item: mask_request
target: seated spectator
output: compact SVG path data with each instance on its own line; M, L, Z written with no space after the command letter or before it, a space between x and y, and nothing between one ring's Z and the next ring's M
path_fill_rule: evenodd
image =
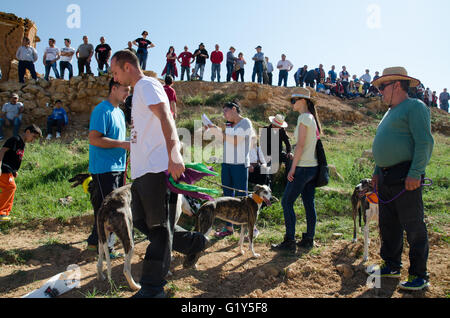
M4 126L13 126L13 135L15 138L18 134L21 125L22 119L22 115L24 108L23 103L19 102L19 98L18 94L13 93L11 97L11 102L4 104L2 108L2 112L0 120L0 140L4 140L3 129Z
M49 117L48 115L47 124L47 132L48 134L46 139L51 140L53 136L52 134L53 132L53 127L57 126L56 127L56 137L57 139L61 138L61 136L62 128L68 124L68 117L66 112L62 106L62 101L58 99L55 103L55 107L52 113Z
M328 91L328 95L330 95L332 90L335 86L335 83L333 83L331 77L327 77L327 78L324 84L325 87Z
M267 163L264 156L261 147L258 146L258 139L256 135L257 134L253 134L251 142L251 147L249 155L250 156L249 177L248 182L254 184L265 185L269 185L269 174L264 173L267 168Z
M344 99L345 95L345 92L344 87L340 78L337 78L336 81L336 86L335 84L333 91L332 89L332 94L335 96L340 97L338 98Z
M321 93L329 95L330 93L329 89L327 89L325 85L324 80L325 79L321 78L319 83L318 83L316 91Z

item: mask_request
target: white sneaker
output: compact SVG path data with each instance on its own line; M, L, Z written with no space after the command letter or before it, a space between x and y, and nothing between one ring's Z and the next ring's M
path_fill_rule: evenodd
M61 136L59 132L56 133L56 137L57 139L61 138Z
M47 140L51 140L52 138L52 134L48 134L47 138L45 139Z

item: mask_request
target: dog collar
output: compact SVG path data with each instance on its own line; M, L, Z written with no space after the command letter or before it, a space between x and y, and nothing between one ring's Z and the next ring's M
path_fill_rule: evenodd
M262 203L264 200L259 196L257 194L253 193L252 195L252 199L258 204L262 204Z
M371 203L376 204L378 204L378 195L377 197L376 193L368 193L365 195L367 200Z
M87 195L89 193L88 190L89 183L93 180L91 175L90 177L89 177L86 179L84 181L82 185L84 191Z

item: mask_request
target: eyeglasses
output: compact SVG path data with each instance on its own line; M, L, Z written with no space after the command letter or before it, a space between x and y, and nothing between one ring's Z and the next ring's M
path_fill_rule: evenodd
M379 90L382 91L383 91L389 86L397 82L395 82L394 80L394 82L386 83L388 84L384 83L379 86Z

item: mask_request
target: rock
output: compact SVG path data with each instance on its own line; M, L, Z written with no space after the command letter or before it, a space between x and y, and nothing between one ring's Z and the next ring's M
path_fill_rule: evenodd
M329 169L330 178L334 179L335 180L343 182L345 181L343 177L337 171L336 167L333 165L328 165Z
M41 87L45 89L49 87L51 84L47 81L45 79L41 78L42 79L39 79L38 83Z
M42 263L38 260L34 259L30 259L27 263L29 265L34 266L38 266Z
M276 267L272 265L267 265L263 267L263 270L266 276L269 277L277 277L280 272L280 270Z
M59 201L62 205L68 205L73 202L73 198L70 196L68 196L64 198L60 198Z
M285 274L288 279L292 279L296 277L297 273L295 270L290 267L288 267L287 269L286 267Z
M343 233L333 233L332 236L333 239L335 240L339 239L343 237Z
M361 154L363 155L360 157L364 158L371 159L375 158L373 156L372 150L366 150Z
M354 272L351 266L347 264L340 264L336 266L336 268L341 275L342 273L342 275L345 279L349 279L353 277L354 273Z
M266 276L265 272L262 270L261 270L257 272L256 276L261 279L264 279Z

